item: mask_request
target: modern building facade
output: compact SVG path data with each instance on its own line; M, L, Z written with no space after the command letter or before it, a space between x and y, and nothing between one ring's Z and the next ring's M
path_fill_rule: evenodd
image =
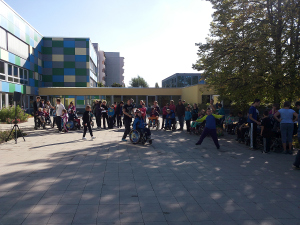
M106 80L105 71L105 55L103 50L101 50L98 43L93 43L94 47L96 50L98 57L98 66L97 64L98 72L98 82L101 82L104 86L106 83L105 78Z
M201 73L177 73L173 75L168 77L163 80L162 81L162 87L168 88L181 87L186 87L198 84L205 84L205 81L201 80Z
M124 75L123 77L124 69L123 70L124 62L124 57L120 57L120 53L118 52L105 52L105 68L106 82L106 86L109 87L114 83L118 83L119 84L124 85Z

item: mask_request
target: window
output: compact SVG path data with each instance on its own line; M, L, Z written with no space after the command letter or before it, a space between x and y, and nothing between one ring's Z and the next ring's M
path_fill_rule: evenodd
M29 55L29 49L28 45L23 42L17 38L12 35L8 33L8 51L9 51L25 59L27 59Z
M96 73L96 67L92 60L90 60L90 69L95 75Z
M12 76L12 65L8 65L8 75Z
M21 68L19 68L20 82L22 84L23 84L27 85L28 83L28 71Z
M18 77L18 67L14 67L16 66L12 67L14 68L14 76L17 77Z
M193 76L192 79L192 85L194 85L198 84L198 76Z
M5 66L4 62L1 62L0 60L0 80L6 80L5 77Z
M7 49L7 40L6 31L4 29L0 28L0 47L4 49Z

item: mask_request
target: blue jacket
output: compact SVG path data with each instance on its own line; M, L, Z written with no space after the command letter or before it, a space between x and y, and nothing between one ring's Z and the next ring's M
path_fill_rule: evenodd
M187 121L192 119L192 113L189 111L185 111L185 120Z
M143 119L144 118L138 117L136 117L133 123L133 128L134 130L138 129L142 129L145 128L145 123Z
M173 110L170 110L170 114L168 113L166 117L168 119L174 119L175 118L175 114Z
M114 116L114 112L115 114L114 109L109 108L108 111L108 116Z

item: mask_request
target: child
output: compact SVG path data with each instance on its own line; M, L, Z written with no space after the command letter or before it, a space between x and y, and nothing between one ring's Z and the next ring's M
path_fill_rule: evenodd
M171 129L172 126L173 124L173 128L172 128L174 131L175 129L174 125L175 119L175 114L173 110L167 109L167 114L166 119L165 130L170 129Z
M74 109L71 109L69 115L68 113L69 117L68 121L75 121L73 120L78 119L74 111L72 110Z
M92 120L91 115L91 106L89 105L87 105L85 109L86 110L83 115L82 117L84 128L83 138L81 139L86 140L85 136L87 131L88 128L91 136L91 140L95 139L95 137L93 137L93 135L91 127Z
M108 124L108 113L107 115L108 107L106 105L107 103L105 99L102 103L101 108L102 112L103 124L103 128L106 129L106 120Z
M115 109L114 111L114 107L116 106L112 105L111 106L108 110L108 129L113 129L114 119Z
M143 118L145 122L146 120L146 116L147 112L146 114L147 109L144 102L142 104L142 108L140 108L141 114L142 114L142 118Z
M167 102L166 104L163 108L162 110L163 112L163 116L162 125L161 129L165 128L164 127L167 114L167 109L169 108L169 104Z
M190 124L192 117L192 115L190 111L189 112L189 107L186 107L185 118L187 128L187 132L190 132Z
M63 121L63 125L65 132L68 132L68 129L66 128L66 124L68 121L68 114L66 109L63 109L62 112L62 117L61 117Z
M236 120L235 119L232 112L231 111L228 117L226 117L225 122L225 126L227 130L228 133L232 133L233 127L234 129L234 124L232 123Z
M219 146L216 130L216 119L219 119L223 117L223 115L220 115L212 114L212 112L210 108L208 108L206 112L207 114L207 115L196 121L198 122L202 122L205 120L206 120L206 124L204 129L201 135L199 141L195 144L197 145L201 145L205 137L206 137L209 133L212 138L218 150L219 148L220 150L220 144Z
M152 108L152 113L151 111L150 118L152 119L149 119L149 127L153 126L152 125L152 123L154 127L157 123L158 117L159 117L159 113L157 112L157 108Z
M150 129L146 128L146 125L142 117L142 113L141 112L138 108L136 111L136 115L135 119L133 123L133 128L134 130L138 130L143 133L146 133L146 136L149 138L151 138L151 133Z
M264 149L263 149L262 153L268 153L270 152L270 148L271 136L272 130L271 119L269 117L269 112L267 111L265 111L263 115L263 118L261 124L261 135L263 138Z
M40 121L44 129L45 129L45 116L43 110L42 112L42 108L39 108L37 114Z

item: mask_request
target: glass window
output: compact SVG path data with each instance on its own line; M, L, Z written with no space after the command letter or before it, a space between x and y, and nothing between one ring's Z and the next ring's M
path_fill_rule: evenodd
M0 73L5 74L5 67L3 66L5 66L4 62L1 62L0 60Z
M191 77L192 76L186 76L185 78L186 82L185 83L186 85L184 86L190 86L192 84Z
M24 70L24 79L28 80L26 79L28 79L28 71L26 70Z
M175 95L177 96L172 96L172 100L173 100L175 105L177 105L179 100L180 98L181 100L181 96L179 95L180 96Z
M4 49L7 49L7 40L6 31L4 29L0 28L0 47Z
M14 76L17 77L18 77L18 67L14 67Z
M8 65L8 75L12 76L12 65Z
M198 76L193 76L192 79L192 85L194 85L198 84Z
M172 96L158 96L157 100L158 98L158 104L160 107L162 111L162 109L167 103L170 103L171 97Z
M0 80L6 80L5 77L5 75L0 75Z
M13 53L25 59L27 59L29 55L29 49L28 45L23 42L17 38L12 35L8 33L8 50Z
M20 82L19 78L14 78L14 82L19 83L20 83Z
M8 77L8 81L13 82L13 78L12 77Z
M21 79L25 78L23 76L23 69L21 68L19 68L19 74Z
M118 105L121 101L121 96L119 95L115 95L114 98L114 102L117 102Z
M183 76L178 76L177 79L177 87L184 87L184 83L185 77Z

